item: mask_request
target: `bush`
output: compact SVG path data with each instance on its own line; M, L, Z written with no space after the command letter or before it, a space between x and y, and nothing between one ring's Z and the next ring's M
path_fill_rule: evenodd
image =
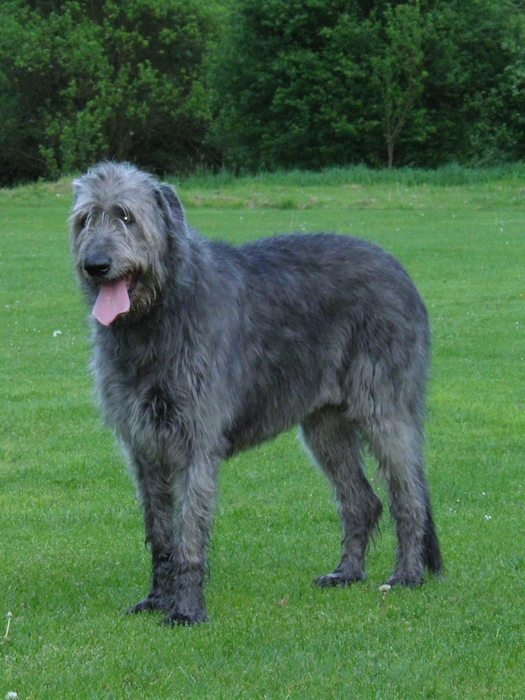
M237 0L212 67L211 81L217 96L218 118L214 126L214 140L224 151L231 167L238 169L316 168L345 164L436 166L450 161L495 163L525 157L523 133L524 78L523 61L523 18L519 0L462 0L389 2L382 0Z
M51 177L81 169L101 158L129 160L157 172L193 169L205 156L204 140L210 118L202 77L206 45L214 30L213 21L191 0L107 0L99 4L68 1L56 4L61 9L49 11L46 2L8 2L2 6L0 20L7 29L0 55L0 86L4 88L0 109L6 127L0 147L0 176L4 183L24 178Z
M371 139L363 139L363 102L366 98L366 73L358 57L367 53L366 47L371 46L374 27L369 23L360 23L356 4L349 13L346 0L239 0L212 67L212 84L218 96L219 117L214 128L215 141L225 150L230 163L240 168L318 168L328 165L339 165L365 158L370 142L380 138L380 123L369 120L364 128L373 134Z

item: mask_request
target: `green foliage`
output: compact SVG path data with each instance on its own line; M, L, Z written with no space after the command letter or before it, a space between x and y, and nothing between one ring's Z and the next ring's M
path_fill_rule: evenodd
M394 160L394 149L405 123L410 116L415 123L418 115L423 122L423 112L421 108L416 115L411 115L411 111L424 89L424 80L427 74L423 67L424 53L422 48L423 22L418 0L413 4L404 4L386 7L384 33L386 39L379 54L372 57L373 81L377 86L379 92L384 113L384 127L388 158L388 166L392 167Z
M381 244L400 258L418 285L429 307L433 333L433 365L429 396L427 462L435 513L447 566L443 580L428 580L420 590L392 589L383 605L379 587L392 568L395 542L388 514L383 517L381 535L369 551L367 581L347 589L321 591L309 582L338 563L338 517L323 477L312 467L293 433L232 459L222 467L218 512L210 550L211 576L207 591L211 622L199 628L162 628L159 615L125 616L122 611L148 591L149 567L140 510L114 442L93 406L85 309L73 282L65 224L70 206L70 182L0 191L2 217L0 311L0 422L3 430L0 445L0 699L15 691L20 699L109 700L249 699L398 700L520 700L523 696L525 607L522 602L525 561L523 550L525 406L525 292L523 231L525 168L488 171L451 168L434 171L345 169L241 179L189 180L181 189L191 223L210 235L236 242L280 231L324 229L346 231ZM317 196L321 206L281 210L275 206L282 196L301 205ZM269 199L253 208L248 189ZM8 612L13 612L8 640L3 640ZM227 197L243 204L228 208ZM221 191L220 207L211 197Z
M2 134L0 176L6 182L20 177L53 176L82 168L103 157L132 160L155 171L192 168L202 160L204 136L210 116L201 81L205 48L213 29L211 20L196 3L185 0L110 0L89 4L68 0L58 4L35 2L30 10L24 3L9 2L0 9L0 21L7 24L7 41L0 52L0 80L7 91L0 104L7 127Z
M429 127L427 139L407 146L413 163L432 165L453 160L486 165L521 159L525 156L521 131L511 114L514 110L509 100L509 76L522 70L523 61L520 55L524 40L521 0L466 0L434 3L427 11L424 41L426 81L422 101Z
M525 44L524 39L525 15L521 13L511 19L511 31L504 46L504 65L496 83L490 82L480 89L480 98L478 102L479 114L473 136L474 147L479 147L483 154L482 162L493 162L498 159L510 159L524 156L525 152Z
M525 159L525 26L522 0L231 0L95 0L5 0L0 3L0 184L54 177L79 170L103 157L130 160L153 171L186 173L205 168L227 167L236 172L343 167L347 165L433 167L452 162L492 165Z
M384 163L402 165L433 166L453 160L490 163L519 159L525 155L522 123L524 30L520 0L447 0L439 3L426 0L351 2L344 0L236 0L229 30L224 32L212 72L219 114L214 133L216 141L225 149L231 165L239 169L300 167L311 168L362 162L373 165Z
M362 111L363 100L359 88L367 79L358 55L366 55L366 46L372 43L373 35L370 23L360 23L360 14L355 7L349 9L346 0L239 0L233 11L229 28L212 70L212 83L218 96L219 118L214 132L218 143L227 150L229 160L237 167L255 168L298 167L313 168L347 163L350 155L364 156L363 149L359 147L359 129L352 116Z

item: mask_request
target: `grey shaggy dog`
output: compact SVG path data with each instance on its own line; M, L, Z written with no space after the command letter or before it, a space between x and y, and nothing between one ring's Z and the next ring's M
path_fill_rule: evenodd
M221 460L300 424L304 443L333 486L342 520L342 559L334 571L315 580L320 587L343 586L363 579L366 549L383 507L364 474L361 453L363 439L377 459L389 491L389 503L398 538L395 570L387 583L418 587L425 571L440 572L442 563L424 471L422 453L425 388L429 354L429 330L426 309L412 281L397 260L374 244L346 236L324 233L276 236L237 247L204 239L188 226L176 191L130 165L105 162L74 182L75 202L71 218L72 248L78 276L93 314L93 362L97 389L108 423L113 426L126 455L144 511L146 536L152 558L152 591L130 611L164 610L167 623L192 624L207 620L203 587L207 572L206 555L217 491L217 474Z

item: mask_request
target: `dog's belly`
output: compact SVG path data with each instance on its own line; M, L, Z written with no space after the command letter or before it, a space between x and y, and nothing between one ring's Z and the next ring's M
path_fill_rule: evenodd
M280 391L263 392L260 388L249 396L241 403L232 420L224 429L223 435L228 445L228 456L249 448L271 439L301 423L308 415L325 405L340 405L341 395L335 386L330 392L328 386L322 382L306 383L295 385L288 385L284 383Z
M227 458L240 451L246 450L263 442L276 437L281 433L291 428L299 422L299 419L295 420L290 420L290 416L286 416L286 420L272 420L270 416L258 415L260 416L243 416L234 421L225 432L224 436L228 447Z

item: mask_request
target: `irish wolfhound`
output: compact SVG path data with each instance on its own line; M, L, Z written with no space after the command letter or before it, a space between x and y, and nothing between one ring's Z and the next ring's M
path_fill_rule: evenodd
M442 565L422 459L424 397L429 351L429 332L426 308L404 269L391 255L374 245L347 236L323 233L276 236L237 247L204 239L189 227L175 190L127 164L102 163L75 182L75 203L71 219L72 247L77 273L93 314L94 367L97 389L108 423L113 426L126 455L144 511L146 536L152 555L152 591L130 611L163 610L169 623L200 623L207 619L203 588L206 572L206 554L217 490L217 471L222 460L300 423L303 441L334 487L343 528L342 560L334 571L315 580L320 587L341 586L364 579L364 559L369 540L383 507L364 474L360 440L366 440L388 485L390 510L396 525L398 544L395 569L389 584L421 585L424 569L439 573Z

